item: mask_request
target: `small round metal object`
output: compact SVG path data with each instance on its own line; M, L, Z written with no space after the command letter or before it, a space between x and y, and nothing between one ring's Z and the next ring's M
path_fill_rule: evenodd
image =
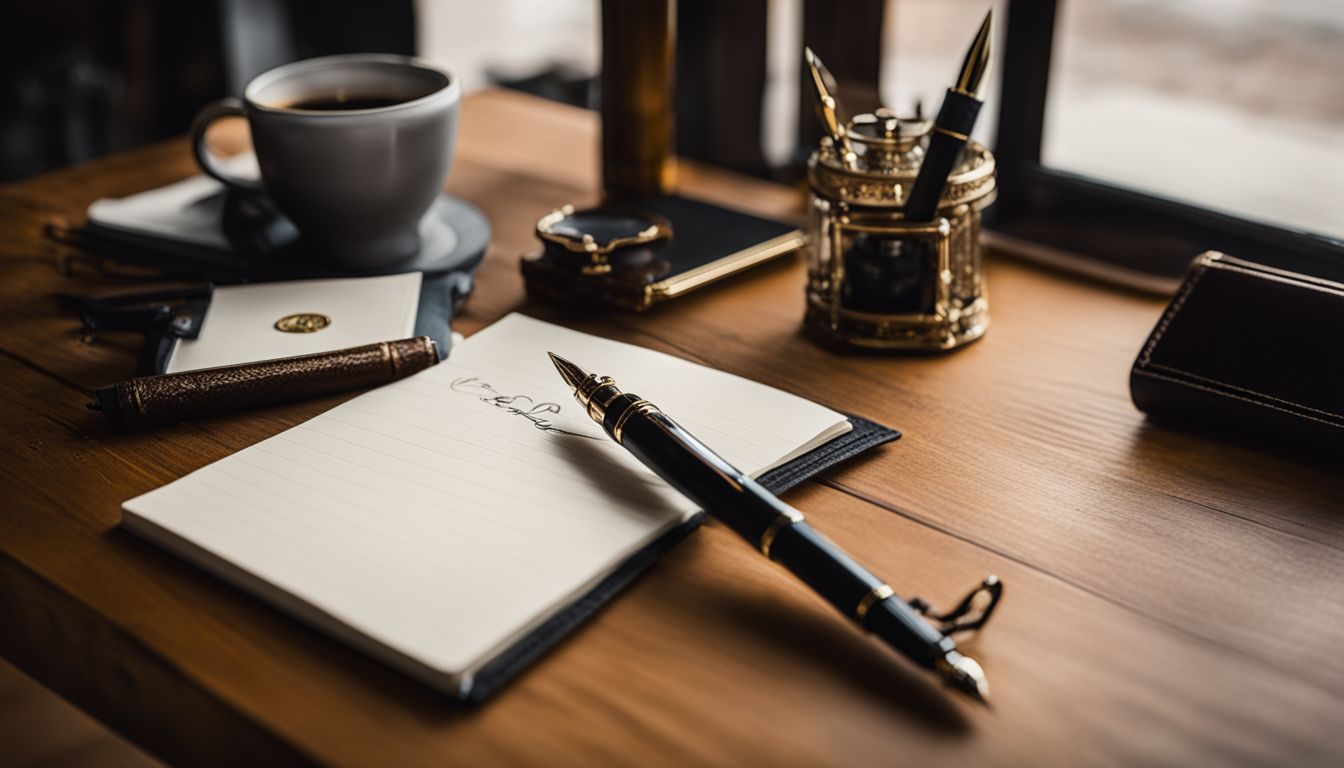
M566 254L574 254L583 274L604 274L612 269L612 256L618 252L631 253L672 237L672 225L662 216L634 208L607 205L577 211L571 206L566 205L541 218L536 225L536 235L557 259L564 259Z
M331 325L332 321L330 317L319 313L296 313L279 318L274 325L275 330L287 333L311 333L319 331Z

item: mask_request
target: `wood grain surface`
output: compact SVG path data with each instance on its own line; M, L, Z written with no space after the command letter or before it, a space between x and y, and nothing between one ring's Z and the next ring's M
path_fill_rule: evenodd
M442 765L446 764L1027 765L1339 765L1344 755L1344 607L1344 477L1338 456L1280 455L1253 444L1149 425L1127 399L1127 369L1164 303L992 257L989 262L992 327L984 340L946 357L887 357L828 353L801 338L803 266L795 260L766 267L641 315L596 313L527 300L517 268L538 217L563 202L592 202L598 191L595 115L500 91L467 99L449 191L477 203L490 218L495 237L459 329L470 333L513 310L704 362L900 428L906 437L790 493L788 501L902 592L945 604L992 572L1006 582L1004 605L987 631L964 646L985 666L994 694L992 710L966 704L858 631L717 524L694 534L591 622L483 708L464 709L118 529L120 502L275 433L340 402L337 397L125 435L111 433L82 406L93 388L131 373L138 339L113 333L86 344L52 294L136 284L56 245L43 234L51 220L77 223L92 199L140 191L193 173L185 142L175 141L0 188L0 493L0 652L17 666L166 761L195 764ZM768 214L794 216L800 192L688 164L679 173L682 192Z

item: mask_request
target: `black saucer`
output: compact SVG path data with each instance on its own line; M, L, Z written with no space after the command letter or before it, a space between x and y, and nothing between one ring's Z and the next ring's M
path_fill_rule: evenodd
M156 269L168 276L222 283L381 275L420 271L432 276L455 272L472 272L483 258L492 234L488 220L477 207L459 198L441 193L420 223L422 246L410 259L375 269L357 269L329 262L320 251L307 247L292 223L276 212L269 200L256 196L241 196L230 192L221 206L224 230L233 250L224 250L147 233L99 225L91 221L82 229L80 245L103 256Z
M301 236L293 244L286 246L276 255L286 260L295 268L309 272L311 277L365 276L419 271L428 274L440 274L445 272L471 270L480 262L489 244L491 232L489 222L477 207L459 198L441 193L420 223L421 247L417 253L405 261L371 269L340 266L326 262L321 253L306 247Z

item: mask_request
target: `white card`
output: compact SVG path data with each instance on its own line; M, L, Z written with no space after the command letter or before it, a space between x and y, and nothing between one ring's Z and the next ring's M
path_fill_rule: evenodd
M179 339L165 369L169 373L332 351L361 345L410 337L413 333L421 285L421 272L374 277L292 281L216 287L197 340ZM288 332L277 329L279 320L295 315L318 315L330 322L313 332Z

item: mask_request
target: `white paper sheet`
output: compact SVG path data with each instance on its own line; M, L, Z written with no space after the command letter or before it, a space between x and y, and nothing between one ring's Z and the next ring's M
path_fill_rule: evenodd
M743 471L758 473L851 429L842 414L790 394L666 355L511 314L453 349L450 360L405 380L382 387L124 505L123 525L438 687L455 691L470 684L471 672L614 570L622 561L695 512L691 505L606 436L581 412L545 354L555 352L594 372L612 375L624 390L647 397Z

